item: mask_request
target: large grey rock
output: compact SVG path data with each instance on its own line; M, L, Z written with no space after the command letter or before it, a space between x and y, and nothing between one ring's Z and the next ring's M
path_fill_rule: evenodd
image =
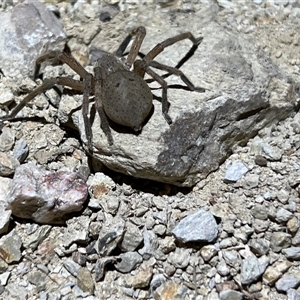
M11 189L7 199L13 215L22 218L31 219L39 223L44 223L59 224L63 223L71 212L80 211L88 195L87 185L78 173L65 171L55 172L51 172L43 170L32 164L28 163L20 166L16 169L11 185Z
M262 128L271 123L285 118L293 111L296 100L295 83L270 57L267 53L261 50L260 45L265 42L258 39L262 36L247 35L226 29L215 23L210 23L201 29L204 39L189 63L189 69L185 67L185 72L194 84L207 89L205 93L201 93L184 90L168 90L168 99L170 103L170 115L173 121L171 127L167 124L161 113L161 103L154 101L154 112L139 135L132 134L123 128L114 127L112 133L115 145L109 146L106 137L100 127L100 123L97 113L93 122L94 158L100 161L110 169L137 177L146 178L183 186L192 186L218 167L231 152L233 146L238 143L244 144ZM73 116L73 121L79 128L82 140L86 142L81 112L77 111ZM173 57L168 60L173 61L180 59L176 43L172 48ZM173 32L169 31L157 40L153 39L153 44L171 36ZM169 63L167 58L163 63Z
M16 5L12 10L0 13L0 43L1 47L0 54L0 62L1 70L5 76L11 77L30 76L34 75L36 59L49 51L56 50L63 50L65 44L66 36L60 23L53 13L48 10L42 3L34 0L28 0L23 3Z

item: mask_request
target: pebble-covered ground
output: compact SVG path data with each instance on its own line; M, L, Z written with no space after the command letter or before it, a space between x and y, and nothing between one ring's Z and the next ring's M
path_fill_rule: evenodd
M181 188L155 182L125 176L95 165L83 150L80 140L73 130L52 124L55 114L47 105L46 98L38 97L33 106L33 110L50 123L33 120L13 122L0 135L1 161L0 196L6 195L12 182L10 169L14 170L19 163L35 162L39 167L52 171L60 170L76 171L87 180L89 194L88 201L83 209L68 219L65 225L42 225L13 216L9 227L0 240L0 299L39 299L43 300L74 299L184 299L211 300L256 299L293 300L300 299L300 216L299 212L300 154L300 115L296 112L284 121L263 129L245 145L233 147L231 156L216 171L192 188ZM278 23L287 18L300 18L300 3L296 1L219 1L150 1L107 1L105 5L100 1L45 1L50 9L59 15L69 39L69 46L82 64L87 63L88 44L96 37L105 50L115 49L127 30L137 23L151 27L150 32L165 23L164 15L180 23L189 24L189 14L194 14L210 5L217 5L215 18L241 30L255 30L255 26L249 22L250 16L264 14ZM16 1L2 1L0 3L0 10L8 10ZM295 74L300 74L300 62L294 62Z

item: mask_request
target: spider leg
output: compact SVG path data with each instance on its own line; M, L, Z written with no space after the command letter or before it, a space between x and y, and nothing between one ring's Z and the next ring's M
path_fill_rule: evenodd
M129 34L120 45L118 49L115 51L115 55L118 57L122 57L128 45L132 39L133 38L132 34Z
M203 39L203 37L196 38L189 32L184 32L186 33L179 34L171 38L166 39L166 40L161 43L158 44L147 53L143 59L144 61L149 62L151 61L165 49L165 48L170 46L180 41L187 39L189 39L193 44L192 48L189 51L179 62L176 66L175 68L180 68L194 53ZM134 71L142 77L144 77L145 72L141 69L137 67ZM169 74L165 74L163 77L165 78L169 76Z
M82 111L83 121L84 119L85 132L87 140L88 149L92 152L92 133L91 124L90 120L88 116L89 110L89 97L91 93L91 89L92 81L93 76L91 74L87 74L84 78L83 81L84 87L83 94Z
M54 58L58 58L61 62L65 63L78 74L79 74L81 78L85 78L86 75L89 74L72 55L66 52L52 51L47 54L42 56L37 59L36 64L38 64L38 65L47 60L53 59Z
M128 45L132 38L135 36L135 38L131 47L128 55L126 60L126 64L130 69L138 54L146 34L146 30L145 27L141 26L131 31L131 32L125 39L121 44L115 53L119 57L121 57Z
M167 83L161 76L151 69L145 61L141 60L137 60L136 62L135 60L134 66L142 70L148 74L156 81L162 86L162 113L164 117L168 124L172 124L172 120L168 113L169 104L167 98Z
M108 121L108 120L105 114L101 97L102 95L101 91L103 86L103 81L102 79L103 77L101 73L101 69L100 67L96 67L94 68L95 76L95 105L100 118L101 124L102 129L107 137L109 145L113 145L113 140L110 127Z
M148 52L144 58L144 60L148 61L152 60L166 48L180 41L185 39L189 39L193 44L195 47L199 45L202 41L203 39L202 37L198 38L196 38L189 32L184 32L186 33L179 34L171 38L169 38L155 46L153 49Z
M157 69L164 70L168 72L169 74L173 74L179 76L181 79L187 86L191 91L205 92L205 90L204 88L196 87L194 85L186 76L182 71L174 67L171 67L160 63L155 61L150 61L149 60L148 65Z
M69 78L61 77L55 77L57 78L53 78L45 79L45 80L42 85L38 87L35 89L30 93L14 108L10 114L0 119L3 121L12 120L26 105L28 103L35 97L40 94L51 88L55 85L61 85L68 86L76 90L81 91L85 88L84 87L83 82ZM3 127L5 123L1 122L0 125L0 131Z

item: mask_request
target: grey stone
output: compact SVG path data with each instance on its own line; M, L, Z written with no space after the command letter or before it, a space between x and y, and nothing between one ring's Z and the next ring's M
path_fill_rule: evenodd
M289 4L289 0L274 0L274 4L279 5L281 5L285 6Z
M219 244L219 248L221 249L225 249L230 247L235 246L236 242L236 240L232 238L224 238Z
M5 152L0 152L0 176L8 176L12 175L15 171L15 170L19 165L19 161L10 154Z
M43 264L37 264L37 269L44 273L45 274L49 274L49 269Z
M207 211L203 210L199 210L199 211L186 217L179 222L173 230L172 232L176 239L184 243L195 241L211 242L216 239L218 232L218 227L215 219L211 213Z
M300 260L300 247L289 247L291 248L286 248L282 250L282 252L286 257L287 259L294 260Z
M28 155L29 151L29 148L26 141L24 139L20 139L16 141L13 151L13 154L14 156L20 163L23 162Z
M200 253L202 257L206 262L210 260L213 256L215 256L218 252L217 248L213 245L207 245L203 246L200 250Z
M10 221L11 211L8 206L7 199L8 194L10 189L11 179L9 178L0 177L0 234L5 233L7 232L9 225Z
M161 236L163 236L166 232L167 229L165 228L167 227L161 224L158 224L153 227L153 231L156 235Z
M282 189L280 190L279 190L277 194L276 193L277 198L280 202L284 204L287 203L287 202L289 198L289 191L285 190L287 189Z
M225 291L221 291L219 295L220 299L221 300L242 300L243 298L243 294L240 292L233 290L223 290Z
M97 241L95 245L95 249L100 256L103 257L108 255L115 249L122 238L125 232L125 221L122 219L112 219L106 218L106 222L99 232L99 236Z
M175 238L172 236L167 236L163 238L160 243L160 249L162 252L162 253L166 254L174 250L175 250L176 246L175 242Z
M114 195L103 195L101 198L101 206L106 213L109 213L113 215L117 215L116 214L119 208L120 204L120 199Z
M241 258L239 253L235 250L222 250L222 255L227 265L231 266L235 268L240 265L241 265Z
M217 272L222 276L226 276L230 274L230 270L228 266L227 265L224 260L221 260L219 264L217 266Z
M284 208L280 207L276 214L275 220L280 223L282 222L286 222L293 217L293 214Z
M1 48L0 57L0 61L1 69L5 76L15 78L21 75L33 77L35 69L35 63L38 57L50 51L57 50L63 50L66 38L62 26L53 13L50 12L42 3L32 0L15 6L11 11L1 12L0 40L0 44L5 46Z
M4 236L0 239L0 257L4 260L9 264L11 263L20 261L22 255L21 254L21 250L22 242L19 236L16 231L15 229L8 234Z
M0 101L0 106L4 107L9 105L14 99L14 96L10 89L4 84L6 83L0 82L0 92L1 96Z
M265 270L267 266L261 263L259 259L257 259L255 255L251 255L242 261L241 270L241 283L244 284L249 284L253 282L259 278L263 273Z
M300 230L299 228L294 236L293 235L292 241L292 245L295 246L300 246Z
M72 288L72 292L76 298L74 299L87 298L89 297L89 293L88 292L84 292L81 288L80 289L78 285L76 285Z
M270 248L270 243L268 240L261 238L257 239L251 239L248 244L250 248L253 253L258 255L260 256L264 255L268 253Z
M77 273L77 284L80 289L84 292L89 292L87 293L93 294L95 286L94 283L91 273L87 268L81 267L80 267Z
M22 300L27 300L29 295L28 296L29 292L26 287L20 286L21 285L17 282L10 282L6 285L5 289L9 292L9 295L13 298L19 299Z
M212 290L206 297L205 300L220 300L219 295L216 291Z
M152 292L154 291L160 286L166 282L166 277L162 274L154 274L154 275L151 281L150 286Z
M25 248L30 248L33 250L35 250L41 242L47 238L50 232L52 227L48 225L44 225L44 226L39 227L33 234L29 235L27 239L25 239L23 243Z
M168 257L168 262L169 262L175 266L177 268L183 269L186 268L189 263L190 257L191 257L189 249L176 248L174 252L171 252L169 256Z
M256 233L265 232L268 228L270 226L270 222L269 220L265 220L255 219L253 222L253 227Z
M11 208L13 215L23 218L32 219L39 223L43 223L62 224L71 212L79 211L87 198L88 193L86 184L79 174L72 172L63 171L57 172L51 172L40 169L32 164L25 164L18 167L15 172L11 187L11 191L8 197L8 202Z
M36 285L37 286L39 290L44 290L46 282L45 282L47 275L44 273L38 270L33 270L35 271L32 271L27 274L28 278L28 281L34 285Z
M137 265L138 264L142 263L143 259L141 255L136 252L128 252L121 254L118 258L122 259L120 260L122 261L118 262L114 265L117 270L123 273L128 273L132 271Z
M280 160L282 156L282 154L283 150L276 146L271 146L266 143L264 143L262 149L264 153L266 156L266 158L272 161L278 161Z
M137 250L135 249L141 244L143 240L143 236L141 231L138 226L135 225L130 222L129 221L126 225L126 230L122 241L120 245L121 250L125 252Z
M298 287L300 283L300 278L297 277L292 275L293 274L284 274L283 277L278 280L275 284L275 286L278 291L285 292L290 289L292 288L293 289Z
M6 285L9 278L11 274L10 272L3 272L5 273L0 273L0 283L3 287L4 286Z
M12 146L13 147L15 140L15 138L14 131L10 129L12 128L6 127L4 127L0 136L0 151L4 151L3 152L11 150Z
M63 262L63 264L67 271L75 277L77 277L78 270L82 267L73 260L74 259L68 258Z
M90 220L89 216L78 216L80 217L75 217L67 221L67 228L64 233L63 244L66 247L70 246L72 243L76 242L83 243L81 242L86 242L88 239L88 230L90 222Z
M85 255L80 253L81 252L73 252L72 254L72 258L75 262L81 266L86 266L86 262L87 260Z
M298 290L293 289L289 289L288 291L287 289L287 300L300 300L300 294L296 291Z
M153 254L150 238L150 234L146 226L144 226L143 231L143 244L144 242L143 248L137 251L143 256L143 258L146 260L150 258Z
M243 163L239 161L235 161L226 169L225 178L224 176L224 181L229 182L235 182L242 178L248 171L248 169Z
M254 217L261 220L267 220L268 218L268 213L266 207L264 205L256 204L255 204L251 210L251 213L253 216Z
M153 204L158 208L156 209L163 211L165 208L165 202L163 198L158 196L154 196L152 199Z
M272 235L270 242L270 246L271 248L274 252L278 252L282 250L283 249L288 248L291 244L291 235L287 233L281 232L274 232Z
M242 183L241 183L244 188L247 189L251 189L257 187L259 183L259 175L253 174L247 174L243 179Z

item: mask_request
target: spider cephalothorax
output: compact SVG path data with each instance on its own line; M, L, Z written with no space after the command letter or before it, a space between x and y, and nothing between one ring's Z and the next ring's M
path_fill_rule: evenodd
M168 114L167 89L167 84L163 77L154 71L153 68L167 71L170 74L174 74L180 77L190 90L197 90L203 92L204 89L195 87L190 81L179 69L179 64L175 67L171 67L152 60L167 47L181 40L188 39L192 41L193 45L192 52L200 44L202 38L197 39L189 32L184 33L168 39L157 45L151 50L141 59L136 60L146 33L145 27L138 27L129 34L114 54L101 51L94 68L94 76L86 71L76 60L72 55L65 52L52 52L38 59L37 64L41 62L55 57L72 68L81 78L81 80L75 80L71 78L61 77L46 79L42 85L31 92L17 105L9 115L3 118L3 120L10 120L15 117L20 110L31 100L36 96L51 88L55 85L64 85L83 92L83 98L82 111L89 151L92 151L92 134L91 125L89 117L89 98L93 93L95 97L95 105L101 120L101 126L108 139L109 144L113 145L113 140L107 117L118 124L130 127L136 130L140 130L152 107L152 92L143 78L146 73L161 85L162 89L162 112L167 122L171 125L172 121ZM126 59L122 62L118 57L122 56L132 37L135 37Z

